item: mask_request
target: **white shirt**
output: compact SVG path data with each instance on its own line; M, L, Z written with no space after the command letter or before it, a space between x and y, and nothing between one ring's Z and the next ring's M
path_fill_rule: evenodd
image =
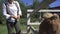
M22 15L22 13L19 4L17 1L13 1L13 3L12 4L10 4L9 3L7 4L7 11L6 11L6 5L3 3L3 5L2 5L3 15L5 16L6 19L9 19L10 15L17 16L17 12L18 12L18 14ZM10 14L7 14L7 12ZM17 3L15 4L15 3ZM16 5L17 4L17 6ZM18 8L17 8L18 7Z

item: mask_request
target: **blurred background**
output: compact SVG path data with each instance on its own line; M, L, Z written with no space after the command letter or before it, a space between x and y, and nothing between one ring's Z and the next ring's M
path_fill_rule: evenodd
M39 11L41 9L46 9L54 7L60 6L59 2L60 0L15 0L19 2L21 9L22 13L22 17L20 19L20 23L21 27L20 25L22 31L26 31L27 29L27 10L30 9L34 9L34 11ZM6 0L0 0L0 34L7 34L7 32L6 21L5 18L3 17L2 10L2 3ZM37 13L31 13L31 22L34 22L39 20L40 13L36 12ZM37 27L36 25L35 27Z

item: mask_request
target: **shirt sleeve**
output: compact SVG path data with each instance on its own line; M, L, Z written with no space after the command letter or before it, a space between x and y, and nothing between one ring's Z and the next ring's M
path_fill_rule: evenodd
M7 20L10 16L8 13L7 15L6 6L3 2L2 8L3 14L4 15Z
M18 13L21 17L22 16L22 12L19 4L18 1L16 1L18 9Z

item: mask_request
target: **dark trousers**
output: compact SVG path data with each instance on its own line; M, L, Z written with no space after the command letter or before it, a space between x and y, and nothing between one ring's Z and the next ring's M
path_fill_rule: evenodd
M15 28L16 32L16 34L20 34L21 31L19 26L20 22L19 24L18 21L17 21L13 23L14 22L10 22L6 21L8 22L5 24L7 24L8 34L13 34L13 26Z

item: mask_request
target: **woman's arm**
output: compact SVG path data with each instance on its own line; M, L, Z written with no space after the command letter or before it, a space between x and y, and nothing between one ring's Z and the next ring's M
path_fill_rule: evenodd
M6 6L3 2L2 8L3 14L4 15L7 20L10 16L8 13L7 15Z
M19 4L16 0L18 11L18 16L22 16L22 12Z

